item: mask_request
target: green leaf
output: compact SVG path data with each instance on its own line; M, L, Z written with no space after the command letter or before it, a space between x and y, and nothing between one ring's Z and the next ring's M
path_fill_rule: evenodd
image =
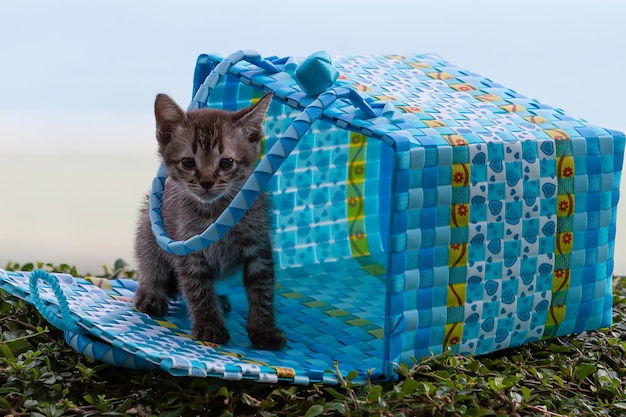
M614 376L612 372L611 373L604 369L598 369L596 375L596 379L597 383L601 389L606 394L613 395L617 395L617 389L620 385L620 380Z
M26 399L23 404L26 409L30 409L35 408L39 405L39 402L37 400L31 399Z
M564 387L565 386L565 382L564 381L559 375L555 374L553 375L552 376L552 380L557 382L557 383L560 387Z
M528 401L531 397L531 393L530 389L524 386L523 385L520 389L522 394L525 401Z
M345 378L348 382L349 381L353 380L358 377L358 372L354 370L353 370L349 372Z
M325 391L336 399L338 400L342 400L345 399L345 395L343 395L338 392L334 389L329 387L327 387L323 389Z
M330 415L343 415L346 413L346 409L344 403L334 402L332 402L325 405L326 412Z
M216 392L216 396L219 397L223 397L228 398L230 394L229 393L228 388L224 386L223 386L219 388L220 389Z
M370 402L378 402L378 401L381 396L383 388L379 385L374 385L371 389L367 396L367 400Z
M572 351L572 348L571 348L567 346L563 346L552 343L548 346L548 351L555 353L568 353Z
M497 393L501 392L504 388L504 383L503 385L504 377L496 377L494 378L490 378L488 382L489 385L492 390Z
M591 364L587 363L585 363L578 365L575 369L575 373L577 380L579 387L585 379L590 375L596 372L597 368L596 365Z
M12 351L9 347L7 343L2 342L1 344L0 342L0 355L1 353L3 357L10 359L15 359L15 356Z
M425 393L429 393L429 388L424 381L417 381L413 379L408 379L402 382L401 392L405 394L412 394L416 392L420 388Z
M29 272L29 271L33 271L35 269L35 265L32 263L27 263L21 266L21 270Z
M11 408L11 404L3 397L5 396L0 396L0 408L7 410Z
M114 269L116 270L121 269L125 267L128 267L129 265L126 261L120 258L121 259L117 259L114 263Z
M315 404L308 409L304 417L315 417L323 414L324 412L324 407L318 404Z

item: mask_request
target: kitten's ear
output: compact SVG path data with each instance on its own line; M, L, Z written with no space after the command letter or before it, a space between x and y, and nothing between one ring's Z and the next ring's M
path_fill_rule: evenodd
M186 116L185 112L184 112L172 98L165 94L158 94L155 100L155 115L157 131L157 140L161 143L165 143L169 141L170 135L174 128L184 120Z
M256 142L262 139L264 133L263 124L268 108L273 97L273 93L268 93L261 98L256 104L247 108L241 110L233 114L233 119L237 125L241 128L248 137L251 142Z

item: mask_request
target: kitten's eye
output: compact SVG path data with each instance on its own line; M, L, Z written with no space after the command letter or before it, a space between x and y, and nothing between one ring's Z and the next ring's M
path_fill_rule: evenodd
M191 169L195 167L195 160L192 158L186 157L181 160L181 165L182 163L183 168L187 169Z
M231 168L233 164L233 159L231 158L225 158L221 159L219 164L220 168L224 169L226 170Z

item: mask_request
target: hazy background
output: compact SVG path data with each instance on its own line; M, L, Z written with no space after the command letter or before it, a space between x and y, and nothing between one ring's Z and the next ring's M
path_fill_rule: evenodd
M626 1L535 0L515 2L497 0L381 1L354 0L280 1L62 1L0 0L0 268L8 261L24 262L36 260L76 264L82 272L101 272L101 266L121 257L133 264L132 245L137 208L157 168L152 109L155 93L167 92L185 107L190 100L193 65L199 53L216 52L225 55L239 49L256 49L264 55L307 55L320 49L335 55L374 53L438 53L458 66L480 73L519 92L605 127L626 131L625 99L626 95ZM621 203L615 272L626 274L626 211Z

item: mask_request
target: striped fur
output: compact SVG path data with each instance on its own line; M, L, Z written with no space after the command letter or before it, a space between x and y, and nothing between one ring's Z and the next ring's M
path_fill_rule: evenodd
M176 297L181 290L186 297L193 323L193 335L199 339L220 344L226 344L230 339L223 316L228 309L225 303L220 303L214 288L214 282L241 270L249 301L248 334L253 346L262 349L280 349L286 344L286 337L275 325L273 300L274 292L274 267L268 218L269 198L267 194L262 194L238 223L222 239L205 249L185 256L179 256L167 253L156 244L148 215L147 201L141 213L137 230L135 250L138 262L140 283L135 299L135 305L139 310L155 316L163 316L167 311L169 298ZM161 94L155 100L155 112L159 152L170 174L164 190L162 213L166 229L173 240L184 240L203 231L223 212L253 170L260 150L260 141L263 136L263 121L272 97L266 94L256 105L234 112L212 109L203 109L185 112L168 96Z

